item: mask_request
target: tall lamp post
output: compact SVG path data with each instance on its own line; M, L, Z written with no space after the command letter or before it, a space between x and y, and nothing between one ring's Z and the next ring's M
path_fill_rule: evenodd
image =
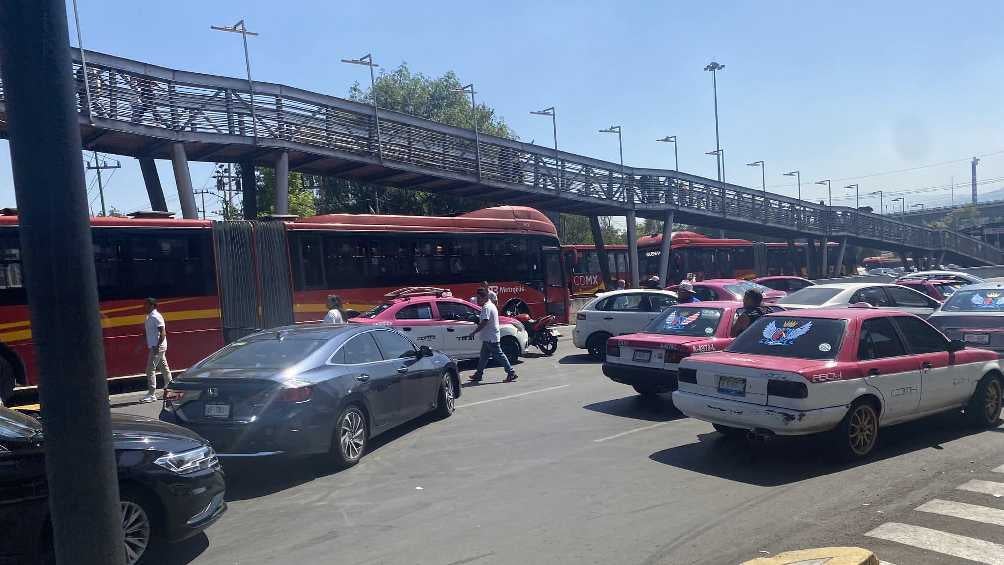
M656 140L658 142L668 142L674 144L674 158L675 166L674 170L679 171L678 153L677 136L667 136L663 138Z
M884 192L881 190L880 190L867 194L870 196L878 195L880 199L880 205L879 214L885 214L884 203Z
M554 153L554 165L556 173L555 177L556 179L555 184L556 192L560 194L563 182L563 167L560 163L558 148L556 122L556 113L554 106L537 111L531 111L530 115L549 116L552 122L552 126ZM558 230L559 240L563 238L564 233L561 220L560 214L552 211L549 215L555 223Z
M797 180L797 196L798 200L801 200L800 172L799 170L798 170L789 172L783 173L783 176L795 176Z
M844 187L844 188L848 189L853 188L855 189L855 209L860 208L859 185L855 183L856 184L850 184Z
M455 92L460 92L469 93L470 95L472 106L474 131L475 135L477 175L479 181L482 177L479 131L478 116L475 99L475 93L473 82L458 89L454 89Z
M761 169L762 177L762 190L765 203L766 201L766 195L765 172L765 164L763 160L747 163L747 166L755 167L759 167Z
M713 81L714 110L715 122L716 144L716 151L718 171L719 176L718 180L722 181L724 176L721 147L720 143L719 122L717 98L717 72L724 69L725 66L713 61L705 66L704 70L712 73ZM723 198L724 196L724 185L723 187Z
M378 159L382 161L382 141L378 109L377 94L375 88L375 73L373 69L380 66L374 63L371 54L367 54L357 59L341 59L341 62L349 64L360 65L369 67L369 72L371 80L371 88L370 92L377 140L377 147Z
M557 154L558 148L556 128L556 114L554 106L537 111L531 111L530 114L535 115L547 116L551 117L553 137L553 144L557 160Z
M634 208L634 196L629 186L624 186L625 196L630 207L627 212L626 219L628 254L628 262L633 285L639 285L640 279L638 260L636 228L636 218ZM619 152L621 171L621 179L622 185L625 181L623 157L622 128L620 125L613 125L607 128L598 130L601 133L616 133L618 136Z
M814 184L821 185L826 185L828 189L828 205L832 207L832 196L831 179L824 179L819 181Z
M613 126L613 125L607 128L598 130L601 133L616 133L618 136L620 165L623 171L623 164L624 166L623 157L622 134L622 129L620 125Z
M906 214L905 213L905 198L903 197L897 197L899 198L892 199L891 202L895 202L899 201L901 204L901 216Z
M248 31L245 24L245 20L241 19L232 26L211 26L212 30L235 33L240 33L242 36L247 78L249 86L250 100L250 105L252 121L253 137L257 139L257 127L254 97L254 85L252 80L247 39L248 36L258 36L259 34L255 32Z

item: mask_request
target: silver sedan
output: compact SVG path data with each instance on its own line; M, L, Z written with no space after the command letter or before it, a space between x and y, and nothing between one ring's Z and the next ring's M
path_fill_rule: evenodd
M951 339L958 339L976 347L993 350L1004 354L1004 283L996 282L979 284L969 285L959 289L947 300L940 310L932 315L929 321Z
M904 311L923 317L931 315L940 305L936 300L914 290L900 285L884 283L833 283L807 287L782 298L776 303L786 309L817 308L832 308L861 303L866 303L877 308Z

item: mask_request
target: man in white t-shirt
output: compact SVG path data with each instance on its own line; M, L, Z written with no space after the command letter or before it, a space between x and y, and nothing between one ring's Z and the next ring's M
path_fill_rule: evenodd
M507 358L500 348L500 332L498 310L490 298L486 287L477 289L476 301L481 307L478 323L470 335L472 337L477 335L482 341L478 366L475 374L470 377L471 382L477 383L482 380L484 370L490 356L504 367L507 375L505 381L508 382L515 381L518 377Z
M148 403L156 400L157 383L155 373L158 369L163 379L165 388L171 383L171 373L166 358L167 345L166 334L166 327L164 319L157 309L157 302L155 298L147 298L145 302L147 314L144 324L145 328L145 338L148 352L146 372L148 383L148 394L139 401L143 403Z
M487 295L491 302L497 306L498 304L498 297L496 293L490 289L487 281L482 282L481 288L483 288L487 293ZM470 298L470 302L474 303L478 303L476 295Z

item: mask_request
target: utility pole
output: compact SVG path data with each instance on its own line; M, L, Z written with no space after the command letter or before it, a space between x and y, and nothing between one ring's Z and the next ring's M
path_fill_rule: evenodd
M977 166L980 160L974 156L971 165L971 180L972 202L974 205L978 203L977 186Z
M86 164L86 169L96 171L101 208L101 216L106 216L107 214L103 190L103 185L102 170L111 170L121 168L120 162L116 160L114 165L109 165L107 160L102 162L99 158L97 151L93 151L93 165L89 163Z

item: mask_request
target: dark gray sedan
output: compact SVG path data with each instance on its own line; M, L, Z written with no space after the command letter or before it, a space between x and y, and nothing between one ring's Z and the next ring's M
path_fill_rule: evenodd
M351 467L364 454L369 438L433 410L442 418L451 415L461 391L456 363L444 354L417 345L392 328L354 325L304 325L277 328L248 336L227 346L192 367L168 386L160 419L194 430L212 444L219 457L261 457L277 455L309 455L329 453L337 464Z
M1004 284L997 282L986 282L961 287L936 311L927 320L951 339L959 339L972 346L1004 353Z

